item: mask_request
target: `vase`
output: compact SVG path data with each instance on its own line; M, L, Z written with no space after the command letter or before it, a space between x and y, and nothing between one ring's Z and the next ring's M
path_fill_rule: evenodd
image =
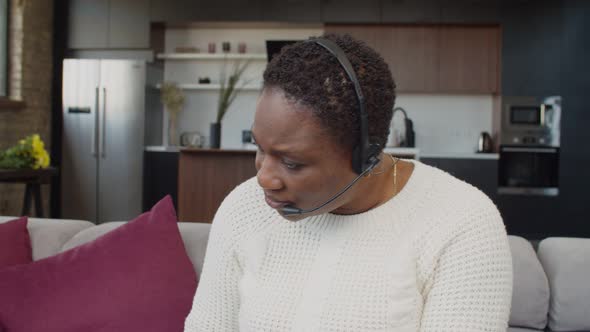
M178 139L176 124L176 117L172 116L169 117L168 130L168 145L172 146L176 146L179 144Z
M215 123L211 123L210 126L210 148L214 148L216 149L220 148L221 136L221 125L220 121Z

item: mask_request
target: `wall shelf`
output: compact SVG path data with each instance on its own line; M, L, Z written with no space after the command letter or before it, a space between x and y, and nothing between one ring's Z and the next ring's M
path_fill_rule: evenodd
M223 59L238 60L242 59L245 60L267 60L267 54L263 53L246 53L242 54L238 53L212 53L214 54L206 53L160 53L156 55L158 59L173 60L225 60Z
M216 91L220 89L220 84L178 84L178 87L184 90L207 90ZM246 86L241 89L244 91L258 91L262 89L261 85L256 85L252 84ZM157 84L154 88L159 89L161 88L161 84Z

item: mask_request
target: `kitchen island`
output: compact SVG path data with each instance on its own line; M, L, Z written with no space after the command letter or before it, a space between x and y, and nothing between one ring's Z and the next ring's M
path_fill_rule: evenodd
M219 206L227 194L242 182L256 175L255 162L256 150L226 149L208 149L180 148L180 154L178 172L178 214L179 220L187 222L211 222ZM419 149L406 149L388 148L384 151L397 157L408 158L418 158Z
M239 184L256 175L255 161L256 151L248 150L206 149L184 148L180 150L178 185L178 213L179 220L190 222L211 222L219 206L227 194Z

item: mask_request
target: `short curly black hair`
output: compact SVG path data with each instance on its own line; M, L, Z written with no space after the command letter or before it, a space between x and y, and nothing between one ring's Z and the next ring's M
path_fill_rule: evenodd
M263 89L277 88L283 91L289 100L301 105L309 107L336 142L346 149L352 149L359 140L359 105L353 84L335 56L317 43L302 41L284 47L268 64L263 75ZM395 98L395 84L390 70L387 64L379 54L363 42L355 39L349 35L326 34L321 37L333 41L343 50L354 69L365 99L365 108L368 115L368 123L369 141L383 148L387 141Z

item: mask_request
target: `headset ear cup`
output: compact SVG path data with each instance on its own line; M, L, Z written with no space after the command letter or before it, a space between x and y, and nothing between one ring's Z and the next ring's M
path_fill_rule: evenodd
M358 144L353 148L352 159L352 166L355 173L360 174L367 170L375 167L380 161L379 157L380 149L379 145L375 144L370 144L366 152L366 156L362 156L362 150Z
M352 167L355 173L360 175L363 171L363 167L364 161L361 154L361 149L359 144L356 144L352 152Z
M380 161L379 155L381 150L379 145L377 144L370 144L368 150L368 152L366 164L368 168L374 168Z

